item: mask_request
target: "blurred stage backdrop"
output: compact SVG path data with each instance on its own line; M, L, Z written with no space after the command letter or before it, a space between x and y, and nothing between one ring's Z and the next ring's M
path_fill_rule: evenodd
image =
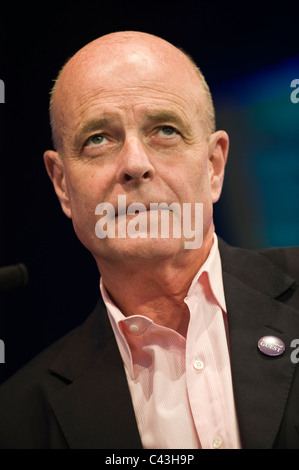
M284 7L276 3L266 6L217 4L203 1L150 3L136 2L66 2L44 2L39 5L23 3L1 9L0 78L5 84L5 103L0 104L0 187L0 267L22 262L29 268L29 282L27 287L0 294L0 338L5 342L5 363L0 364L0 380L3 381L40 351L83 321L92 309L98 296L98 272L91 256L75 237L70 221L63 215L45 170L42 157L44 150L52 147L48 116L48 99L52 81L65 61L86 43L106 33L122 30L138 30L158 35L182 48L192 55L204 74L213 94L216 111L217 128L226 130L230 136L230 150L222 199L215 205L216 230L228 243L247 248L299 245L299 103L291 101L291 82L299 77L298 7L289 3Z

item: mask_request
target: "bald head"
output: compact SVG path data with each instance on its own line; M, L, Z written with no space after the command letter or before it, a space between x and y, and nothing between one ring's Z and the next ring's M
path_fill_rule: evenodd
M99 91L102 83L103 90L108 88L111 77L115 80L119 77L119 83L126 81L126 70L134 68L136 80L140 74L140 79L146 89L147 84L144 78L146 74L151 75L156 74L157 81L167 77L168 81L175 83L182 80L190 90L190 99L198 99L202 123L205 128L205 133L208 137L215 129L215 120L213 104L209 89L201 72L191 58L185 53L168 42L150 34L131 31L108 34L93 41L82 48L63 66L56 80L51 93L50 108L50 114L53 140L55 148L62 153L65 133L67 128L66 121L74 109L80 107L80 94L92 93L92 88L96 80Z

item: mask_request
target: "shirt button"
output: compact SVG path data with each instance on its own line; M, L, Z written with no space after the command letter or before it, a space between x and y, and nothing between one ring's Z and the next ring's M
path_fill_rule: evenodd
M129 328L132 333L138 333L139 329L138 325L134 324L131 324Z
M223 443L223 441L221 437L218 436L214 438L213 443L213 447L214 449L218 449L222 447Z
M193 366L196 370L200 370L203 369L204 365L202 361L198 359L197 359L193 362Z

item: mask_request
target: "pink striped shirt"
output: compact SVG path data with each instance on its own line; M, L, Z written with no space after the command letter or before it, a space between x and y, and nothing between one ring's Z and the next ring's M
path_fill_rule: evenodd
M110 299L102 283L100 285L102 294L123 361L143 447L149 449L218 449L240 449L240 443L233 394L229 354L226 330L226 306L223 288L221 264L217 238L214 234L214 242L208 258L193 280L185 300L190 312L190 319L186 338L171 329L156 324L151 320L143 316L135 315L125 317Z

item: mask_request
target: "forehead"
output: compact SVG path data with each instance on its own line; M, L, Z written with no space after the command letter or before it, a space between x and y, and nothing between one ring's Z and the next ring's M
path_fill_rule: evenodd
M118 111L131 108L137 114L149 107L156 107L175 109L187 117L188 112L192 114L205 106L203 89L194 67L181 51L171 50L167 53L142 47L137 47L127 50L115 49L82 54L70 61L58 82L55 94L55 113L60 122L60 128L78 125L78 121L101 112L106 112L111 110Z

